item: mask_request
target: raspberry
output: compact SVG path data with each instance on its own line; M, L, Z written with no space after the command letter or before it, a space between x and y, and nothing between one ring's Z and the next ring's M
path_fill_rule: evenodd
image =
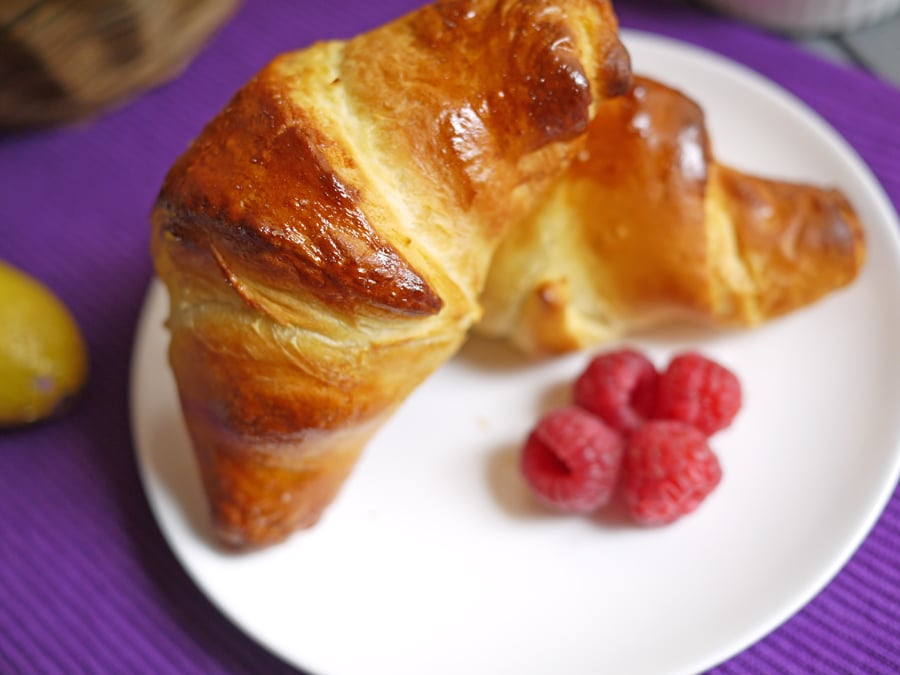
M578 377L574 385L574 399L576 404L598 416L615 429L627 435L639 428L652 413L655 405L655 396L658 374L652 363L641 353L631 349L625 349L600 355L591 360L584 372Z
M696 353L690 352L674 357L659 379L656 394L656 407L653 418L677 420L690 424L708 436L729 426L741 407L742 393L738 378L729 370L717 363Z
M641 525L661 525L670 523L695 510L720 481L722 472L717 458L708 445L706 437L698 430L682 422L665 420L654 420L647 423L630 437L622 462L621 475L621 489L624 502L634 520Z
M609 501L615 489L624 448L623 438L596 417L574 405L549 412L541 419L529 436L524 446L521 459L521 467L524 477L538 499L546 505L561 511L584 513L595 511Z

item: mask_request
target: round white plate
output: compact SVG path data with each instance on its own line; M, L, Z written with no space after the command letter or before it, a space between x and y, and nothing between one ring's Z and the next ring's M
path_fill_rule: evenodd
M417 390L368 448L341 495L316 528L260 553L229 556L210 543L205 505L166 361L166 298L158 281L151 287L139 328L132 373L133 430L140 468L150 503L174 552L202 590L237 625L284 660L317 675L515 674L688 673L708 668L752 644L808 602L844 564L877 519L896 483L900 466L900 248L897 217L869 170L833 130L788 94L744 68L693 47L648 35L626 32L636 71L683 88L705 106L718 156L739 167L772 176L838 185L850 196L867 226L869 259L859 280L814 306L752 332L713 335L689 330L659 332L634 341L661 365L676 351L695 346L735 370L742 380L747 402L735 425L712 440L726 472L723 483L695 514L665 529L637 529L614 513L594 519L552 515L533 505L516 468L521 441L541 410L567 399L567 385L590 355L579 354L548 363L528 364L501 347L476 341Z

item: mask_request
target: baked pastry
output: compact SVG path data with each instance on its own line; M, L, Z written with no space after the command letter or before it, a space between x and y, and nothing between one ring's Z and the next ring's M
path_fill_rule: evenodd
M349 41L322 42L275 59L239 91L169 171L152 214L152 255L170 296L170 361L219 539L234 549L266 546L315 523L345 481L365 443L412 390L456 352L481 312L478 299L494 249L510 226L522 220L583 145L585 128L601 101L629 90L631 74L610 3L604 0L441 0Z
M865 249L862 227L850 203L839 191L751 176L716 161L700 106L679 91L638 75L631 93L600 108L589 128L587 146L536 211L511 230L494 257L482 299L486 314L475 330L485 335L508 338L529 354L551 354L589 347L665 321L690 320L713 326L753 326L812 303L855 279L864 261Z

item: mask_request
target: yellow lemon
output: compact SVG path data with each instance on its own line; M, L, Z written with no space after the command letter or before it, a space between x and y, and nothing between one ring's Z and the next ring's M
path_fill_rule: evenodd
M87 376L88 364L86 347L77 324L63 303L46 287L28 275L0 261L0 427L24 424L42 419L61 409L82 387Z

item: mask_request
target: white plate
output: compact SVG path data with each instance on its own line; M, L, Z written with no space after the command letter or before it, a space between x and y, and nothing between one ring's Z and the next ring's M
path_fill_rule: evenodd
M853 200L868 228L869 260L856 284L819 304L754 332L723 335L669 331L635 341L660 363L677 350L696 346L733 368L743 380L747 402L735 426L714 439L726 475L722 484L697 513L665 529L637 530L614 516L596 519L551 516L533 505L515 468L518 446L539 412L565 395L564 387L589 357L583 353L541 365L526 365L505 350L475 341L420 388L371 444L343 492L318 527L264 552L239 556L224 554L209 544L205 506L166 362L166 300L158 281L151 287L139 328L132 374L133 429L140 469L153 510L173 550L198 585L233 622L284 660L318 675L516 674L689 673L714 665L756 641L804 605L845 563L882 511L900 472L900 248L896 216L870 172L835 132L791 96L755 74L720 57L670 40L626 32L636 70L683 88L705 106L718 155L733 164L770 175L840 185Z

